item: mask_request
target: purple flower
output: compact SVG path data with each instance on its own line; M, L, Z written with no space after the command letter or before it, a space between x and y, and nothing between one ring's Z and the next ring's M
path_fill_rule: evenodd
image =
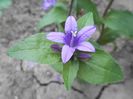
M60 52L61 50L61 46L60 46L57 44L52 44L51 47L54 52Z
M92 34L96 31L96 27L94 26L87 26L82 29L78 32L76 31L78 30L77 27L77 23L74 17L73 16L69 16L66 21L65 26L65 33L59 32L51 32L47 35L47 39L52 41L55 42L64 44L64 46L63 46L61 55L63 63L64 63L68 62L73 55L75 51L76 50L88 52L95 52L95 50L94 46L90 43L86 41L87 39L91 37Z
M81 59L86 59L91 58L91 55L84 53L80 53L78 57Z
M43 6L42 6L44 10L47 10L52 7L56 4L56 0L43 0Z

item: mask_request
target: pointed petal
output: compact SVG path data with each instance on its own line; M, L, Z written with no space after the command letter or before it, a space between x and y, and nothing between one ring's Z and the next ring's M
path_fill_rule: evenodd
M65 33L71 33L71 31L74 31L72 32L77 31L77 23L74 17L73 16L69 16L66 21L65 24Z
M63 63L65 63L69 61L75 51L75 49L71 47L67 46L69 45L64 45L62 49L62 54L61 52L62 58Z
M83 42L81 43L77 46L78 51L79 50L82 51L91 52L95 52L95 48L94 47L91 43L87 42Z
M89 39L96 30L96 27L94 26L87 26L85 27L79 31L77 36L79 39L79 41L83 41L87 39L88 37Z
M64 40L65 34L60 32L50 32L47 36L46 38L49 40L50 40L54 42L60 43L64 43Z

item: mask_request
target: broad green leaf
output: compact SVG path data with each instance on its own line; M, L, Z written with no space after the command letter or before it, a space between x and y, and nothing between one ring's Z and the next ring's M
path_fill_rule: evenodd
M79 9L83 9L82 8L88 13L89 12L93 12L95 22L98 23L100 22L100 18L98 13L96 4L95 4L90 0L78 0L78 5Z
M128 11L116 11L114 10L110 12L106 17L104 21L105 26L115 31L116 31L121 35L123 35L129 37L133 37L133 13L132 13Z
M37 26L39 30L45 27L46 26L50 25L54 23L58 23L57 24L61 23L65 21L67 17L67 10L62 6L57 6L54 8L49 12L45 15L44 16L39 22Z
M64 83L68 91L71 87L73 82L77 75L77 73L79 69L79 63L76 61L69 61L68 63L64 64L63 69L63 73Z
M63 66L62 61L61 63L60 61L56 63L51 65L51 67L55 69L55 70L61 74L62 74L63 70ZM57 56L60 57L62 56Z
M110 30L111 29L105 29L105 30L100 37L98 41L98 43L103 45L104 44L108 44L106 43L113 42L118 36L119 38L120 34L118 32Z
M81 29L86 26L90 25L94 25L93 14L90 12L86 14L78 19L78 28Z
M29 61L33 61L43 64L48 64L53 65L58 64L58 66L63 66L62 65L60 57L60 54L56 53L53 52L50 47L52 43L47 40L46 39L44 35L44 33L39 33L34 35L33 35L27 38L22 41L19 42L12 47L8 50L8 55L17 59L27 60ZM58 68L60 67L56 67Z
M92 58L85 62L80 62L80 65L78 74L78 78L82 79L83 80L92 84L105 84L114 83L122 80L123 79L123 75L119 65L109 54L101 50L96 50L96 52L92 54Z
M12 4L12 1L10 0L0 0L0 10L7 8Z
M91 39L87 40L94 46L96 50L103 50L103 48L95 41Z

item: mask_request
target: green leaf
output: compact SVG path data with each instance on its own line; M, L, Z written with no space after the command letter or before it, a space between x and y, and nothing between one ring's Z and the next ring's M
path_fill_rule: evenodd
M69 61L68 63L64 64L63 69L63 73L64 83L68 91L71 87L73 82L77 75L77 73L79 69L79 63L76 61Z
M0 10L7 8L12 4L12 1L10 0L0 0Z
M105 29L105 30L101 36L100 37L98 41L98 43L103 45L109 43L109 42L113 42L116 38L120 36L120 34L118 32L110 30L111 29Z
M105 84L114 83L122 80L123 79L123 75L119 65L109 54L101 50L96 50L96 52L92 54L92 58L87 61L83 62L80 62L80 65L78 74L78 78L82 79L83 80L92 84Z
M56 63L51 65L53 69L54 69L61 74L62 74L63 70L63 66L62 62L58 62ZM62 56L57 56L60 57Z
M63 32L64 32L64 28L63 28L62 24L57 24L58 30L58 31Z
M79 30L86 26L90 25L94 25L93 14L90 12L86 14L78 19L78 26Z
M59 5L60 6L57 6L54 8L49 12L47 13L49 14L44 15L44 16L39 22L37 26L39 30L45 27L46 26L50 25L54 23L58 23L57 24L61 23L65 21L67 17L67 11L64 7Z
M128 11L116 11L114 10L110 12L106 17L104 21L105 26L115 31L116 31L121 35L123 35L129 37L133 37L133 26L132 28L133 24L133 13L132 13Z
M53 52L50 47L52 43L47 40L46 39L44 35L44 33L39 33L34 35L33 35L27 38L22 41L19 42L13 46L8 50L8 55L17 59L27 60L29 61L33 61L43 64L48 64L53 65L58 64L58 66L62 67L61 59L60 58L60 54L56 53Z
M95 4L90 0L83 0L85 1L81 0L78 0L78 5L79 9L84 9L86 13L87 12L88 13L89 12L93 12L95 22L98 23L100 22L100 19L99 15L96 4Z

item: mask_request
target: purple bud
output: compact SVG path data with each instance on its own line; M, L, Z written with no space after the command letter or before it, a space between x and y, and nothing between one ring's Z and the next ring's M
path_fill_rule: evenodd
M61 46L58 45L58 44L55 44L51 45L52 50L55 52L61 52Z
M86 59L91 58L91 55L84 53L80 53L78 57L81 59Z
M51 7L55 6L56 2L56 0L43 0L43 3L42 8L46 11L50 9Z
M56 81L61 81L61 76L60 75L56 75L55 78Z

